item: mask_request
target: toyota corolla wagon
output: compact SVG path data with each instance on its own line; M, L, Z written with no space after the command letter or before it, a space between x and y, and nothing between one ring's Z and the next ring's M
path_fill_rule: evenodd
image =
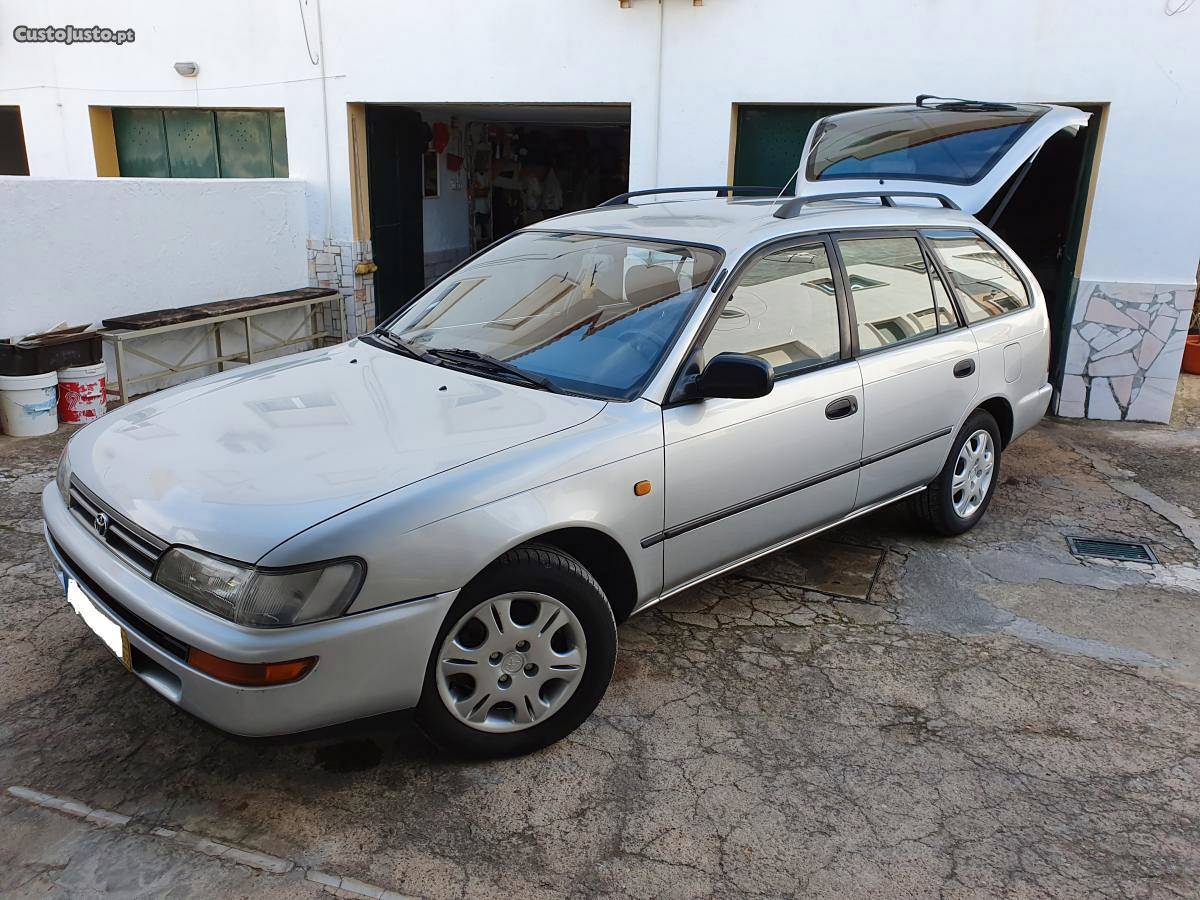
M916 105L842 113L819 121L806 142L792 197L699 187L636 192L513 234L462 264L369 334L346 343L222 373L133 402L74 435L43 498L46 535L70 604L129 671L171 702L223 729L248 736L287 733L411 707L424 731L449 751L485 756L524 753L566 736L595 710L614 672L618 623L663 599L765 554L904 498L928 529L949 536L971 529L988 510L1005 448L1044 415L1050 395L1048 320L1041 291L1025 265L975 216L1052 134L1087 123L1076 109L921 98Z

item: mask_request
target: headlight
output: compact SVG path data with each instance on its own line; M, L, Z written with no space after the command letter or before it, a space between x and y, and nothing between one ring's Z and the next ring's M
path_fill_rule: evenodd
M62 496L63 500L69 504L69 498L70 478L71 472L68 454L68 450L65 447L60 456L58 463L56 475L56 482Z
M238 624L261 627L289 626L332 618L343 614L361 586L365 566L359 561L341 560L309 567L278 570L261 569L208 555L195 550L175 547L163 554L154 574L154 581L186 600Z

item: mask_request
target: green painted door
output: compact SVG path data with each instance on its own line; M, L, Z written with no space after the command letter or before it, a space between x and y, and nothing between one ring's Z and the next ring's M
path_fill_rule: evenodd
M738 106L734 170L734 184L783 187L799 166L804 144L813 125L823 117L856 108L843 105L743 105Z
M163 114L171 178L220 178L217 160L216 134L211 111L190 109L164 109Z
M113 108L112 113L114 133L121 176L166 178L171 177L162 109Z
M269 118L265 113L255 110L217 110L215 115L222 177L233 178L253 178L272 177L273 173Z

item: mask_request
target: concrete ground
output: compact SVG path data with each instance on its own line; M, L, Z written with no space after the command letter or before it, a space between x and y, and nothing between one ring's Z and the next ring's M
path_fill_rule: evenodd
M426 897L527 896L1196 896L1200 893L1200 525L1188 509L1200 509L1200 416L1185 408L1172 426L1045 423L1006 452L995 502L977 530L954 541L923 537L899 510L888 510L678 597L623 626L616 679L597 713L567 741L525 759L483 763L446 760L400 719L285 740L251 741L227 737L179 712L126 673L63 602L42 544L37 500L65 436L0 443L0 894L19 897L132 896L374 896L384 889ZM1160 565L1081 561L1067 552L1066 535L1149 541ZM86 804L62 812L4 791L15 786Z

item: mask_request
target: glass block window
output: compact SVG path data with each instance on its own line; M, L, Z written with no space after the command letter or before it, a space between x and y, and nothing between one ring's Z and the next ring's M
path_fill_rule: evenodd
M283 110L223 110L184 108L112 108L112 117L120 175L134 177L191 178L256 178L288 176L286 133Z

